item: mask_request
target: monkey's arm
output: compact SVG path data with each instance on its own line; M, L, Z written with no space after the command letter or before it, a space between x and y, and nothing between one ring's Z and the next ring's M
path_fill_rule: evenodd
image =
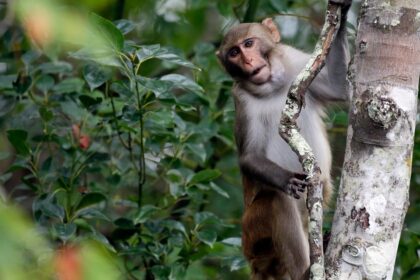
M259 135L259 134L252 136L248 133L249 129L250 119L257 116L248 116L245 109L249 101L246 97L247 93L234 89L233 91L235 103L236 118L235 119L235 137L238 149L239 157L239 163L242 174L252 180L255 180L262 183L264 186L282 191L296 198L300 198L299 192L303 192L308 183L307 183L305 174L297 174L289 171L281 167L272 161L265 157L263 150L257 147L266 146L266 144L263 144L259 141L264 141L264 135ZM256 146L249 143L260 143L260 144ZM250 137L254 137L254 139L247 139Z
M257 154L258 153L247 153L239 157L239 162L242 173L249 178L262 182L264 186L270 187L284 192L287 194L292 196L298 200L300 197L299 192L303 192L308 184L308 182L304 180L305 175L301 174L296 174L284 169L265 157Z
M329 55L327 57L325 66L314 80L309 88L310 94L312 96L316 99L322 102L335 101L345 101L349 99L349 96L346 79L347 69L350 58L346 33L346 24L347 12L350 6L343 8L343 15L341 20L341 24L336 37L331 47Z

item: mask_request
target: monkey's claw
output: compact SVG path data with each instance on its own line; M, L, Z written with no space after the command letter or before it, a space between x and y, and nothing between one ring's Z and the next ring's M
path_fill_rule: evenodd
M291 177L293 178L290 178L288 183L286 187L286 193L292 196L297 199L300 199L300 193L303 193L309 184L309 182L304 179L304 180L295 177Z

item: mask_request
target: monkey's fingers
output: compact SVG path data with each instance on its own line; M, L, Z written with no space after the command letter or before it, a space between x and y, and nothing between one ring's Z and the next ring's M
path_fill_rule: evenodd
M285 192L289 195L295 198L296 199L300 199L300 196L298 192L300 192L301 188L299 186L292 184L287 184L286 187Z
M309 181L305 180L302 180L294 177L289 180L289 182L290 184L302 186L306 187L310 185Z
M306 186L298 185L297 191L300 192L304 192L306 188Z

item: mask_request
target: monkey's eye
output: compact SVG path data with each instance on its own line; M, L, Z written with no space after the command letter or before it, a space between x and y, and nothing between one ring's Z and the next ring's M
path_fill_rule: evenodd
M233 58L234 57L236 57L239 53L239 51L240 53L239 48L233 48L229 51L228 55Z
M254 42L253 39L248 39L244 42L244 46L247 48L248 48L252 47Z

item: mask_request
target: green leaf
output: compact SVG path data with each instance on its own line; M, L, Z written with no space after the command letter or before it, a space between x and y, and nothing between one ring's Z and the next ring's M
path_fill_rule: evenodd
M173 83L169 81L165 81L154 79L138 76L136 79L143 87L155 93L156 95L157 96L168 91L172 88Z
M222 224L222 222L219 217L217 217L214 213L208 212L198 212L194 214L194 221L197 225L210 224L219 225L217 224Z
M186 268L182 263L178 263L174 261L171 265L171 272L168 279L172 280L181 279L186 279ZM172 252L176 252L175 250Z
M38 51L32 50L30 50L23 54L21 58L26 67L27 67L41 56L41 53Z
M132 31L136 26L137 25L133 22L129 20L126 19L116 20L115 23L116 27L125 35Z
M118 67L121 68L122 66L119 60L118 59L110 49L102 48L95 48L85 47L75 52L71 52L69 55L74 58L86 61L92 61L101 65L108 66Z
M199 183L201 183L208 182L217 178L222 174L219 170L215 169L205 169L207 170L203 170L197 173L189 180L188 185L189 186Z
M55 224L53 227L53 233L59 238L63 241L67 241L68 240L75 235L77 228L77 227L74 223L70 223L64 224Z
M137 122L141 119L141 115L138 109L133 106L127 105L125 105L122 109L122 119L133 123Z
M114 253L118 253L117 252L114 247L110 244L109 240L102 234L98 231L95 230L91 232L93 233L87 236L90 237L90 238L99 242L104 246L110 251Z
M18 154L25 156L29 155L30 151L30 149L26 141L28 136L28 134L25 130L9 130L7 131L7 135L8 139L15 149Z
M172 52L165 48L161 48L155 55L156 58L172 63L186 67L196 69L200 70L199 69L199 68L190 62L176 54Z
M220 187L213 182L210 182L210 188L217 193L222 196L226 198L229 198L229 194Z
M75 209L76 211L84 208L91 207L99 203L107 200L107 197L101 193L88 193L82 197Z
M32 190L36 192L37 190L38 192L38 185L35 180L35 178L32 174L28 174L28 175L21 177L20 179L22 182L23 183Z
M162 222L163 225L169 229L181 232L182 233L186 236L188 235L184 226L181 222L173 220L166 220Z
M245 259L241 256L237 257L236 256L227 261L230 262L230 271L236 271L241 269L247 266L247 263Z
M140 48L136 51L136 55L140 63L144 61L154 57L156 55L157 55L160 49L160 45L159 44L156 44L152 45L148 45L140 46Z
M198 232L197 233L197 238L208 246L213 247L213 246L216 241L217 237L217 233L213 230L209 229L205 229Z
M73 66L69 63L67 62L58 61L54 62L50 62L42 63L37 69L41 71L44 74L61 74L70 72L73 70Z
M90 13L90 19L96 29L106 42L110 48L111 48L115 51L122 51L124 44L124 39L123 35L117 27L110 21L94 13Z
M58 84L53 87L54 92L56 92L58 94L71 93L76 92L81 92L83 88L84 85L84 81L82 79L78 78L69 78L62 81Z
M112 106L110 102L104 102L99 105L97 109L97 115L102 116L112 116L113 114L113 110ZM125 104L122 100L116 99L114 99L115 110L116 110L118 116L122 108ZM119 124L120 126L122 125L120 124Z
M17 99L10 96L2 96L4 97L0 98L0 118L5 116L9 113L12 112L15 107L15 106L19 104ZM1 85L0 87L0 92L1 90Z
M153 127L157 126L162 128L173 127L173 112L171 111L167 111L159 110L161 111L149 112L147 115L147 122Z
M168 81L172 82L175 87L191 91L192 92L203 93L204 91L202 87L190 79L185 76L177 74L170 74L168 75L162 76L161 79L163 81Z
M39 113L42 119L46 122L48 122L53 119L54 115L53 114L48 108L44 106L39 108Z
M149 220L153 214L154 214L161 209L157 207L152 205L143 205L139 212L135 217L133 222L136 224L143 223Z
M60 102L60 105L61 109L63 112L65 114L75 121L76 123L81 121L83 117L86 113L86 110L82 107L77 104L74 101L70 100L66 100L68 101L64 101Z
M41 169L41 171L46 172L48 172L50 169L52 165L53 158L51 156L47 158L46 158L42 164Z
M48 217L57 218L61 221L63 221L65 214L64 208L56 203L56 199L51 195L46 195L44 194L33 202L33 207L32 205L34 215L36 220L37 220L43 215L47 216Z
M35 85L37 89L45 93L46 92L47 92L51 89L52 89L55 83L54 79L52 76L48 75L43 75L37 80Z
M83 217L86 219L95 219L102 220L110 222L112 222L112 220L106 215L101 211L96 208L85 208L78 211L77 212L77 216Z
M273 8L278 12L287 11L289 3L284 1L271 0L269 1Z
M140 46L138 50L136 51L136 55L140 62L142 62L152 58L156 58L164 61L190 68L196 69L200 69L192 63L178 55L166 48L162 47L158 44L153 45L146 45Z
M94 105L100 104L102 102L102 98L101 97L93 98L92 96L86 95L81 95L80 94L79 99L86 108L89 108Z
M24 93L28 90L32 83L32 78L29 76L23 73L19 73L18 77L17 77L16 81L13 82L13 87L15 91L19 94L23 94Z
M230 237L232 238L228 238L221 241L223 244L232 245L230 246L240 247L241 245L241 238L239 237Z
M133 96L132 92L130 90L129 85L128 85L121 81L117 81L112 83L110 89L115 92L119 94L120 95L124 96L129 97Z
M208 155L207 156L207 151L205 146L204 144L206 143L188 143L187 142L186 147L193 155L197 157L197 161L198 161L202 164L204 163Z
M87 64L83 69L83 73L84 77L88 84L91 91L105 83L110 78L112 73L107 68L99 66L100 65L94 64Z
M0 78L0 89L11 89L13 88L13 84L17 79L17 75L15 74L11 75L1 75Z
M172 169L167 172L166 177L167 180L169 184L170 194L176 198L184 194L185 194L184 188L183 187L185 183L184 179L181 172L180 171L175 169Z

